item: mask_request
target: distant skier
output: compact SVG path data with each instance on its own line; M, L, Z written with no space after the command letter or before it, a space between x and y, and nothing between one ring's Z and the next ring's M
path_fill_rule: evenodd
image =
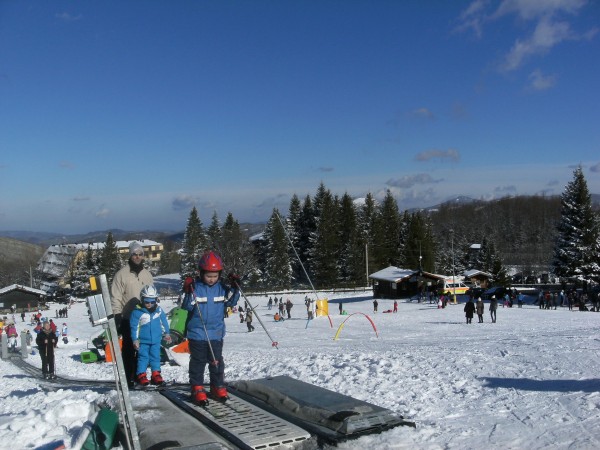
M373 305L374 313L376 313L378 308L378 303L377 299L374 299L373 301Z
M9 352L16 352L17 350L17 343L18 333L15 325L14 322L9 322L5 330L5 332L8 338L8 348Z
M498 301L495 295L492 295L491 299L490 300L490 307L489 305L490 315L492 320L492 324L496 322L496 313L498 305Z
M150 383L154 385L163 385L164 381L161 375L161 342L164 332L164 338L167 343L171 341L169 325L166 315L157 303L158 293L154 285L146 285L139 294L140 302L131 313L130 318L131 336L134 348L138 351L136 377L136 381L142 386L146 386ZM151 369L151 381L147 377L147 368L149 364Z
M482 301L481 297L479 297L476 303L476 312L478 316L479 322L479 323L483 323L484 305L483 301Z
M246 316L245 321L247 326L248 332L250 332L254 331L255 328L254 327L252 324L253 317L252 315L252 311L248 310L246 314Z
M293 306L293 304L289 298L288 298L285 305L286 310L287 314L287 318L290 319L291 319L291 310Z
M341 301L339 304L339 314L342 315L343 311L343 305Z
M61 331L62 339L64 344L68 344L68 328L66 323L64 323L63 322Z
M397 300L394 300L393 307L393 313L397 313L398 309L398 304Z
M470 298L464 307L464 310L466 318L466 323L468 324L472 323L472 319L474 314L475 308L472 298Z

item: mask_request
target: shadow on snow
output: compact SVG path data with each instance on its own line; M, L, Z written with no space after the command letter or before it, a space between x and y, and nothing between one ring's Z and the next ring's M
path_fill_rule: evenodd
M482 377L486 387L497 388L513 388L518 390L547 392L551 391L560 392L597 392L600 388L600 379L576 380L537 380L522 378L506 378Z

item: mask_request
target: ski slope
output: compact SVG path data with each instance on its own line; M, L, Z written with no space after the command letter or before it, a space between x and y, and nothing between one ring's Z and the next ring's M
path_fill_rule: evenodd
M392 300L379 300L379 313L373 313L372 297L363 294L329 294L329 309L333 328L324 316L307 323L303 294L283 295L293 301L292 319L276 324L266 306L268 296L249 297L278 346L274 347L255 319L256 332L248 333L236 314L226 320L228 331L224 349L226 380L252 379L280 375L286 375L393 410L416 422L417 429L403 427L339 444L339 449L479 449L484 448L507 449L600 449L600 331L600 314L559 309L550 311L527 305L522 308L499 308L497 324L490 323L486 305L485 322L466 325L462 305L452 305L440 310L435 305L400 302L398 314L381 312L392 308ZM68 447L92 412L94 402L116 405L115 392L101 393L85 388L44 393L32 379L5 361L0 361L0 439L16 448L34 448L63 439ZM56 323L68 322L71 342L57 348L57 374L78 378L111 379L113 372L110 363L82 364L78 356L91 342L90 336L102 328L91 328L84 303L71 307L68 319L54 319ZM179 366L163 366L163 377L179 382L188 382L185 357ZM337 340L332 340L338 327L347 316L339 316L337 302L341 300L347 313L362 312L370 317L377 328L379 339L366 318L358 313L348 319ZM143 406L146 393L135 391L134 407ZM39 355L29 355L27 362L40 368ZM173 306L172 300L163 300L162 307L168 310ZM159 285L170 282L169 277L157 279ZM17 328L25 328L17 316ZM51 304L50 317L55 317Z

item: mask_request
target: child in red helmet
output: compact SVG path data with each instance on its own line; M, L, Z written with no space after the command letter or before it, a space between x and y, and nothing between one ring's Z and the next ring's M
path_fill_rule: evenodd
M199 261L199 275L195 280L188 276L184 283L184 296L183 308L190 312L187 327L187 337L189 341L190 354L189 375L192 392L192 402L203 406L207 401L207 395L204 389L204 374L207 363L209 368L210 386L210 396L219 401L224 401L228 398L224 380L224 364L222 354L225 326L224 319L227 308L236 306L240 295L239 290L235 287L226 286L220 278L223 266L220 256L211 251L204 254Z

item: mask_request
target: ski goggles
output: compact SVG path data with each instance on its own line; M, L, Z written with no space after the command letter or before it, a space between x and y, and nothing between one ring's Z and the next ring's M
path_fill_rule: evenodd
M143 298L143 303L156 303L157 298Z

